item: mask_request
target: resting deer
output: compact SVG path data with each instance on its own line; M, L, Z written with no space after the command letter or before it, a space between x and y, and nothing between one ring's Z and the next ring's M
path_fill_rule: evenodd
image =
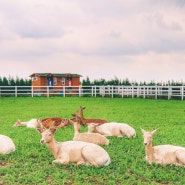
M21 126L26 126L28 128L37 128L38 124L39 119L40 120L45 128L49 128L54 121L55 126L57 126L61 124L61 122L65 122L68 121L66 124L66 126L71 124L68 120L69 119L57 117L49 117L51 118L35 119L35 118L30 120L26 122L23 122L18 119L18 121L13 125L14 127ZM74 118L72 118L72 120L77 120Z
M49 128L54 122L55 127L56 126L62 125L61 124L63 121L65 123L65 127L66 126L73 124L69 121L69 119L57 117L50 117L52 118L47 118L41 119L41 121L44 127L47 128ZM75 118L70 119L75 121L77 119Z
M80 120L80 124L84 125L88 125L90 123L95 123L99 125L109 122L106 120L94 118L91 118L85 119L83 115L83 110L86 108L81 106L80 107L74 114L71 115L73 116Z
M9 138L9 137L4 135L0 135L0 154L8 154L16 150L15 145L11 138Z
M26 122L23 122L18 119L16 123L13 125L14 127L21 126L26 126L28 128L36 128L38 124L37 119L34 118Z
M148 132L143 129L141 129L141 130L143 134L145 149L146 157L146 161L150 164L153 162L160 164L168 164L173 165L185 166L185 148L180 146L168 145L164 145L152 146L152 139L153 135L157 132L157 129L152 131L153 132Z
M76 141L83 141L92 143L102 145L107 145L109 144L109 140L104 136L98 133L90 133L88 132L80 133L80 123L78 121L74 121L70 120L71 124L72 123L74 127L74 136L73 140Z
M54 163L67 164L71 162L76 164L79 165L88 165L101 166L105 166L109 165L111 161L109 156L107 152L101 147L98 145L91 143L80 141L73 141L57 142L54 137L55 131L56 133L56 129L53 125L48 129L43 129L42 124L41 127L36 129L40 132L42 136L42 138L40 141L41 143L45 143L49 149L52 154L54 155L55 159L53 162Z
M91 132L95 132L106 136L112 136L123 137L125 136L129 138L134 137L136 136L136 132L134 128L133 128L129 125L125 123L109 122L110 123L105 123L101 125L98 125L94 123L89 124L88 127L88 132L93 133Z

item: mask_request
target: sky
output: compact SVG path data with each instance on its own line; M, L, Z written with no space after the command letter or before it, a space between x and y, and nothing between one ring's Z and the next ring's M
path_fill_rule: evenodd
M99 79L104 79L109 80L117 78L121 80L127 79L138 82L148 82L152 81L159 82L176 81L185 82L185 0L100 0L15 0L0 0L0 77L7 76L26 78L30 78L29 76L34 73L73 73L82 75L82 79L90 78L90 80Z

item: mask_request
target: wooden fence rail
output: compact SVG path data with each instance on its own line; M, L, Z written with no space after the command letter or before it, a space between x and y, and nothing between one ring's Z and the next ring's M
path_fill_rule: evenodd
M59 96L63 97L68 96L91 97L122 97L120 98L129 97L133 97L131 98L138 97L146 98L165 99L177 99L184 100L185 94L185 86L137 86L133 85L131 86L77 86L0 86L0 97L6 97L13 96L17 97L24 96L32 96L30 97L39 96L44 96L48 97L53 96Z

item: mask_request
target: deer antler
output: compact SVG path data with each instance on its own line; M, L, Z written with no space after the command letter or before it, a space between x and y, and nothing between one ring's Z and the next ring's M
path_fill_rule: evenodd
M46 129L42 123L41 119L39 119L37 120L38 126L37 124L36 130L40 133L42 133L45 129L46 131Z

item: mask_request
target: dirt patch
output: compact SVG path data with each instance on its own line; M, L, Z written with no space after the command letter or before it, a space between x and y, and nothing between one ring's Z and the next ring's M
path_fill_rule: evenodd
M6 168L9 164L7 161L0 161L0 168Z

